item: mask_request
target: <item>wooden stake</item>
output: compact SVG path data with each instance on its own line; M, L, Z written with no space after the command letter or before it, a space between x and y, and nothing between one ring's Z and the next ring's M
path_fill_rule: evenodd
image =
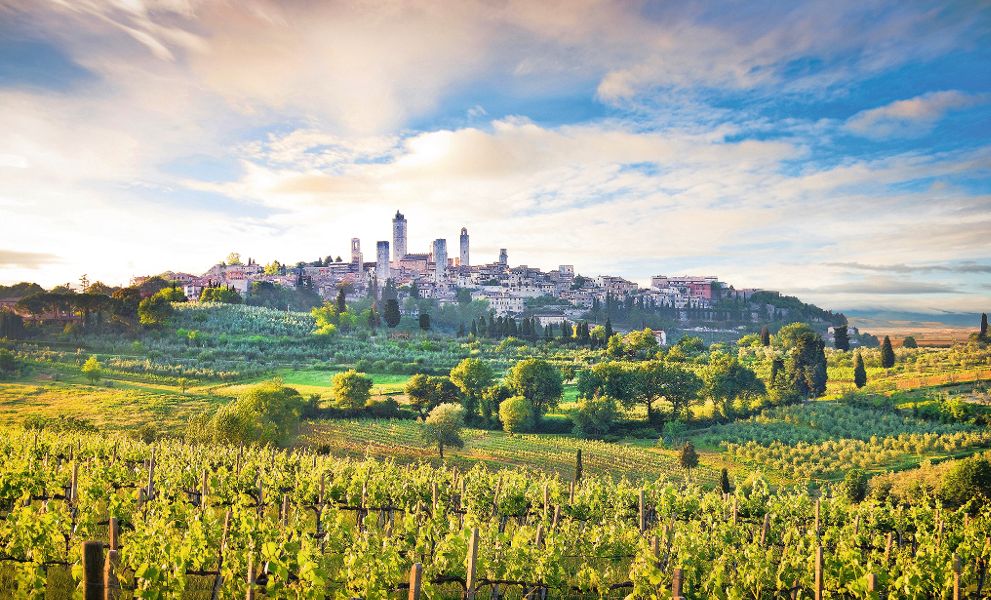
M884 555L884 560L886 566L888 563L892 546L893 540L893 532L888 532L886 538L886 543Z
M761 531L761 535L760 542L762 547L766 546L769 533L770 525L770 513L766 513L764 517L763 523Z
M732 521L734 525L738 524L738 498L734 495L733 502L733 508Z
M672 600L684 600L684 596L682 595L683 579L683 570L680 568L675 568L673 573L672 582Z
M254 591L255 580L253 560L253 556L249 553L247 571L247 583L246 600L254 600L255 596L255 589Z
M104 572L104 600L118 600L120 596L120 584L116 573L119 562L119 554L117 550L112 549L107 554Z
M200 507L205 509L205 503L208 492L208 472L205 467L202 472L201 482L200 499Z
M74 462L72 466L72 471L70 485L69 498L69 502L73 504L76 502L78 493L78 463Z
M867 573L867 590L869 594L873 594L878 591L877 586L877 578L876 574L872 573Z
M822 571L823 563L822 546L820 545L816 547L814 573L814 583L815 587L814 592L814 596L815 600L822 600L823 586L823 576Z
M815 520L814 524L815 532L815 536L818 538L820 534L820 512L821 508L819 499L817 499L815 506Z
M955 553L952 554L952 567L954 575L953 590L953 600L961 600L961 564L959 556Z
M414 563L411 568L409 579L409 587L408 600L420 600L421 593L422 577L423 567L421 563Z
M82 557L83 575L82 582L85 600L104 600L104 566L103 543L99 541L85 541L82 546Z
M147 494L148 500L153 499L155 494L154 491L154 472L156 459L155 458L155 452L153 449L151 459L149 465L148 481L147 488Z
M476 567L479 537L479 529L476 527L472 529L469 546L467 560L466 583L466 600L475 600L477 583Z
M119 549L119 534L120 530L119 525L119 520L115 517L110 517L108 525L109 547L110 551L115 551Z

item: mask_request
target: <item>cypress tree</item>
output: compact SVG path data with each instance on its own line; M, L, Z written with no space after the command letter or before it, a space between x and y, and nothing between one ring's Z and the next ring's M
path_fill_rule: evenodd
M854 364L854 382L857 388L863 388L867 381L867 376L863 360L860 352L859 351L855 353Z
M477 338L479 333L478 328L477 320L473 319L470 332L472 336L472 337Z
M720 483L721 491L727 494L731 492L731 488L728 475L728 471L725 467L721 469Z
M885 336L881 348L881 364L883 368L892 368L895 364L895 356L889 336Z
M766 347L770 346L770 336L769 329L766 325L761 327L760 334L760 339L762 346Z
M399 323L401 319L401 315L397 299L391 298L386 301L386 303L383 316L387 326L390 328L395 328Z
M457 337L461 338L464 337L466 332L464 323L462 322L460 323L459 324L459 329L458 327Z
M848 328L846 325L834 326L834 346L837 350L844 351L848 351L850 347L849 343Z
M431 320L429 314L424 312L420 312L418 320L420 329L424 331L429 331L431 327Z
M342 313L346 312L346 305L345 292L343 287L341 287L338 292L336 300L337 304L338 312Z
M605 337L607 340L612 337L614 332L612 327L611 320L607 317L605 325Z
M988 318L986 313L982 313L981 318L980 333L979 335L981 340L987 340L989 328L988 327Z

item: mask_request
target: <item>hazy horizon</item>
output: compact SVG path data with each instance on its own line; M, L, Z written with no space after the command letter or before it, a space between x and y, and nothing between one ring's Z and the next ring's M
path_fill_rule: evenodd
M778 3L664 5L651 3L401 2L326 4L178 0L64 3L0 1L0 128L0 203L5 225L0 247L0 284L33 281L49 286L87 278L115 284L169 269L201 273L233 251L262 262L348 256L351 237L361 238L366 260L373 260L375 241L391 239L391 217L398 208L409 220L410 252L425 252L435 237L454 243L462 225L471 233L473 261L490 262L506 247L511 263L550 268L569 263L585 275L614 274L645 284L653 274L715 275L738 287L771 288L833 310L986 313L991 290L991 104L991 4L985 3Z

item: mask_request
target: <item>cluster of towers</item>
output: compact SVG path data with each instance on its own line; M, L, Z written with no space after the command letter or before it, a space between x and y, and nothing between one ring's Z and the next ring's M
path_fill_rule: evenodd
M410 256L408 252L408 224L406 218L401 212L397 211L393 220L393 229L392 252L390 261L390 241L378 241L376 248L375 274L378 281L385 281L391 277L393 268L399 269L403 260ZM441 282L445 279L448 265L447 240L440 237L432 242L432 256L435 267L433 279L437 282ZM464 226L460 233L460 252L458 266L469 267L469 236L467 230ZM361 252L359 238L352 238L351 259L353 263L359 266L363 264L363 256ZM500 262L507 263L506 252L503 248L500 254Z

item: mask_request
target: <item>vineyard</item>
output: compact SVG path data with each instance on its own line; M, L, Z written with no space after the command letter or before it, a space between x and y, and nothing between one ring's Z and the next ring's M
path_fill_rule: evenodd
M558 435L524 434L512 436L500 431L469 429L464 434L466 447L463 451L449 450L452 461L466 465L481 463L494 468L526 467L570 477L574 470L576 450L582 451L587 472L618 478L624 477L636 480L653 480L659 477L681 480L687 475L673 454L665 454L656 449L648 449ZM406 461L433 460L437 455L436 448L422 441L419 424L406 420L367 420L357 421L335 420L315 422L304 437L305 443L340 455L355 457L373 456L383 458L394 458ZM694 470L690 477L698 482L713 485L718 481L718 471L704 465Z
M0 437L0 544L0 585L17 597L69 596L73 587L95 594L109 585L112 596L148 598L398 598L527 597L667 598L872 597L925 598L982 596L991 553L991 510L986 506L950 511L923 497L908 507L870 501L858 504L827 494L818 499L798 491L771 492L760 479L742 483L729 495L661 480L643 485L586 476L577 483L527 470L499 472L330 458L309 453L226 447L195 447L167 441L150 446L120 438L92 435L59 436L13 428Z

